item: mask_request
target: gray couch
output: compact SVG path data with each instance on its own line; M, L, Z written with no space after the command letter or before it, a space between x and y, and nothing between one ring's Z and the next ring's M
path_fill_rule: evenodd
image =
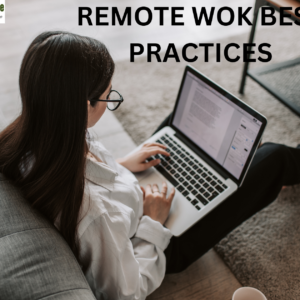
M36 211L34 211L14 186L0 173L0 299L10 300L25 299L32 300L38 299L49 300L57 299L62 300L89 300L95 298L73 253L55 227Z

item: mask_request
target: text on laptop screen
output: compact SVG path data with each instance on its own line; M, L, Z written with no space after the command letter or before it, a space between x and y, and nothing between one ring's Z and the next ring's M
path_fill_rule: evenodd
M260 129L262 123L224 96L191 73L187 72L175 113L173 121L173 125L183 133L198 146L215 160L237 179L239 179Z

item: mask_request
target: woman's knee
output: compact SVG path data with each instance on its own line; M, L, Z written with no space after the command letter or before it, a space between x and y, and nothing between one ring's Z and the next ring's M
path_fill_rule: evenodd
M274 163L279 162L279 160L284 159L288 156L289 152L289 147L283 144L280 144L268 142L269 143L264 143L261 148L265 151L266 156L271 157L271 159L274 159Z
M269 172L273 172L272 176L279 173L283 176L289 174L293 174L293 176L299 177L300 169L300 148L298 154L298 149L294 149L288 146L281 144L270 143L266 143L263 150L263 154L260 158L261 162L264 166L264 167L269 169Z
M270 143L269 142L263 144L257 151L249 170L249 175L247 175L248 178L252 176L256 177L261 179L266 177L273 177L273 175L280 173L284 170L282 170L288 158L288 147L282 144Z

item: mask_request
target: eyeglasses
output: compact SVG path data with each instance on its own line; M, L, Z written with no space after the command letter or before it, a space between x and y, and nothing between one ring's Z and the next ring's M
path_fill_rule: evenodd
M112 111L116 110L121 104L124 100L121 94L115 90L111 90L109 94L108 95L106 100L100 100L96 98L90 100L92 101L107 102L107 108Z

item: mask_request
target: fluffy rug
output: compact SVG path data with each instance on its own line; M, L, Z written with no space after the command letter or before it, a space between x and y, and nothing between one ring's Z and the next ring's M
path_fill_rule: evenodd
M300 186L286 188L272 205L258 213L235 230L219 243L215 248L233 272L242 285L256 287L264 292L269 299L300 299ZM160 123L172 111L186 62L176 63L172 58L166 63L147 63L145 58L138 58L133 64L128 61L118 62L113 83L114 88L124 96L125 101L117 111L116 115L126 130L137 144L149 137ZM300 142L300 119L252 80L247 78L245 95L241 97L238 93L243 64L242 60L236 63L228 63L222 56L222 62L217 64L215 51L212 47L209 57L209 63L204 63L204 54L202 50L189 51L188 56L198 55L199 59L192 65L263 114L268 118L268 125L264 135L263 141L270 141L295 146ZM275 27L257 30L255 41L257 45L266 42L272 45L271 50L273 57L270 63L274 63L298 57L300 48L299 29L296 25L291 27ZM242 45L248 41L248 33L216 42L221 42L222 48L231 41ZM201 42L201 31L198 36L191 42L196 43ZM232 56L239 54L242 58L242 50L232 51ZM263 64L258 61L249 65L256 68ZM253 57L258 58L259 54L257 51Z

